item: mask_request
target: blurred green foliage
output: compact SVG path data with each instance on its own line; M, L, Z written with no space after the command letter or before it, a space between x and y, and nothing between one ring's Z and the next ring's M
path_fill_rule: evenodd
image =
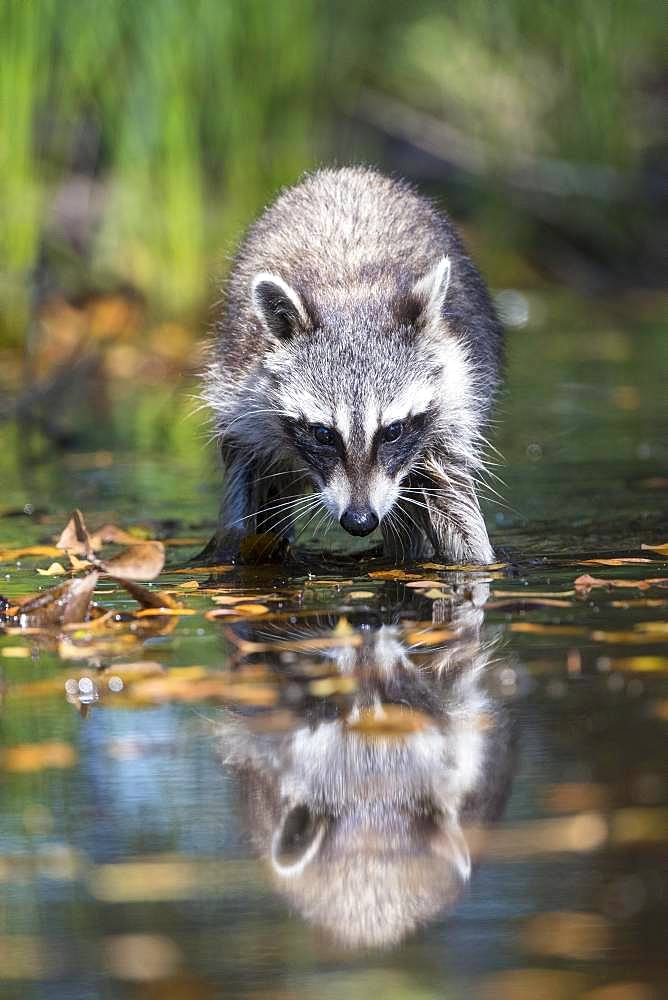
M129 282L167 310L182 311L201 304L235 237L278 187L321 161L382 157L373 128L365 128L365 96L370 92L454 127L471 140L487 144L484 168L492 175L510 157L561 157L634 169L655 137L651 99L661 60L662 6L650 0L629 3L463 0L418 0L409 6L394 0L286 0L277 4L262 0L5 0L0 8L0 229L0 340L20 339L29 310L31 283L46 245L55 246L61 284L77 291L82 259L89 278Z

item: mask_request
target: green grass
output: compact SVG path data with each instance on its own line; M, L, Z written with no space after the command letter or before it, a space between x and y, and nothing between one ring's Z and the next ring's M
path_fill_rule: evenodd
M71 283L128 281L169 313L182 313L203 303L240 230L278 188L322 160L374 156L373 140L341 128L341 112L356 109L361 88L368 88L448 122L491 149L490 176L509 155L554 156L633 169L653 135L646 97L658 77L661 6L649 0L634 3L456 0L447 3L350 0L149 0L4 0L0 13L0 342L22 338L29 306L30 276L46 233L54 194L71 173L85 123L98 135L102 153L99 180L104 209L82 277L79 262L51 235L63 271L73 268Z

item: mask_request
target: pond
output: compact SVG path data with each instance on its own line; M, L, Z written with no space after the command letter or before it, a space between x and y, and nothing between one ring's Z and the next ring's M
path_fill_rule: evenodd
M23 430L6 425L1 434L0 575L7 629L0 636L0 996L11 998L184 997L361 998L380 991L386 999L459 997L638 1000L665 995L668 671L668 430L666 333L652 300L611 308L528 296L530 323L510 330L508 389L498 411L499 503L485 507L499 562L489 569L381 565L360 555L290 572L279 565L197 570L188 564L212 531L218 482L215 456L174 398L191 387L169 386L131 393L116 386L113 419L91 429L78 452L29 454ZM74 507L83 510L89 529L108 523L166 543L167 567L144 591L100 575L89 625L22 624L11 610L22 598L66 581L37 574L58 559L50 550ZM45 545L37 556L12 550Z

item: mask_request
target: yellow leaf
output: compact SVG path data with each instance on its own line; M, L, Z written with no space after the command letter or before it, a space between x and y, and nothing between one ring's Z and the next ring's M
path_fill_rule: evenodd
M540 634L553 635L580 635L585 634L585 629L577 626L559 625L544 625L537 623L514 622L509 625L510 630L516 632Z
M649 544L643 543L640 549L653 551L663 555L668 555L668 543L663 543Z
M1 651L3 657L8 658L29 658L31 655L31 651L30 647L20 646L14 647L4 647Z
M44 576L52 576L65 575L67 571L60 562L53 562L47 569L37 568L37 574Z
M0 562L4 562L16 560L28 556L37 556L54 558L62 555L62 550L54 546L36 545L27 547L0 549Z
M36 772L48 768L55 768L59 769L72 767L77 762L77 755L75 749L69 744L57 741L18 745L0 750L0 766L6 770L18 773Z

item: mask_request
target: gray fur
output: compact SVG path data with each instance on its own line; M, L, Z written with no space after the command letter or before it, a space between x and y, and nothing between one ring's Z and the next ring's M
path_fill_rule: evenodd
M446 215L406 184L362 167L318 171L282 193L249 230L233 262L203 393L213 411L227 473L217 544L218 554L234 557L244 533L263 527L286 535L293 522L289 503L293 469L303 470L302 489L314 488L317 494L306 512L326 510L338 520L346 504L371 507L380 519L386 548L396 559L436 556L450 560L488 562L494 558L478 503L475 480L483 470L484 430L499 382L502 364L502 331L481 278ZM406 419L413 431L396 448L376 444L394 409L414 407ZM319 423L337 429L340 453L329 460L310 445L311 426Z

